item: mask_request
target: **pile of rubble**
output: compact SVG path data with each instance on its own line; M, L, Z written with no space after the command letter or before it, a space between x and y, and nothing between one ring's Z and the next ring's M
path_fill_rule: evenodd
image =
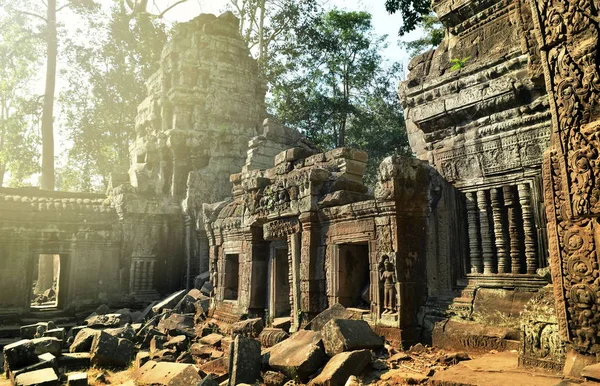
M177 292L161 302L150 306L139 313L124 309L111 312L107 306L101 306L85 320L85 324L66 331L49 321L21 327L21 340L4 347L6 377L16 386L38 385L51 386L65 383L72 386L107 383L129 385L229 385L250 384L279 385L307 384L314 385L412 384L423 383L436 371L468 358L467 354L446 355L418 344L407 352L397 351L373 331L367 322L354 318L340 305L333 306L316 317L302 330L289 335L289 323L281 328L265 327L262 318L249 318L230 325L223 324L208 317L210 299L207 295L210 289ZM103 372L92 378L90 368L118 370L118 376L112 377Z

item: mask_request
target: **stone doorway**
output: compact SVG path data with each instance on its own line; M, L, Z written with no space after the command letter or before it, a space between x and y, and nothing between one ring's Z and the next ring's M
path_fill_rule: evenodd
M31 308L35 309L58 308L58 303L60 289L61 263L61 256L57 254L40 254L35 257L33 272L33 276L31 288Z
M225 257L224 282L224 299L238 301L239 281L239 254L226 254Z
M290 317L291 308L289 270L288 251L288 247L285 241L273 242L270 249L269 278L269 318L284 317Z
M358 308L367 310L370 309L370 280L369 257L369 250L368 243L347 244L340 244L338 256L338 286L337 291L339 303L346 307Z

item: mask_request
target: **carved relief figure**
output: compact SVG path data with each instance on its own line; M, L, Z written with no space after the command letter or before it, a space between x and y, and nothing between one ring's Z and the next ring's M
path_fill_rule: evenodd
M384 297L384 310L383 314L391 314L395 313L395 286L397 281L395 271L393 264L389 261L389 257L385 254L382 259L382 264L379 266L383 265L383 269L380 268L380 279L383 283Z

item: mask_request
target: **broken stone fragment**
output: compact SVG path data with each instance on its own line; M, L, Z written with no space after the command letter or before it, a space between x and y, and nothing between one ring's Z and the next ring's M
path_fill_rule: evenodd
M59 381L58 377L53 369L49 368L37 370L18 375L15 380L15 386L59 386Z
M199 290L202 288L203 284L209 280L210 276L210 272L208 271L206 271L196 276L194 282L194 287Z
M90 350L91 356L91 364L95 366L104 367L124 367L128 366L133 358L135 351L133 343L127 340L114 337L101 331L101 334L95 337Z
M242 335L246 337L257 338L262 331L264 327L264 321L260 318L254 318L241 321L236 323L231 326L231 334L234 339L238 335Z
M342 352L363 349L380 349L384 347L384 342L383 338L377 335L370 327L367 322L360 320L353 320L335 319L328 322L321 330L321 334L327 355L333 356Z
M182 352L177 358L175 362L177 363L181 363L194 364L195 362L192 356L189 352Z
M134 372L132 377L136 385L141 386L155 386L159 385L164 386L182 386L197 385L202 380L195 366L190 364L171 363L150 361Z
M202 379L202 381L196 386L219 386L219 382L217 382L216 377L212 374L208 374L207 376Z
M20 340L20 341L10 344L4 347L3 351L6 368L14 370L34 364L38 362L38 356L35 351L35 346L31 340Z
M283 330L279 328L265 328L259 335L258 339L261 343L262 347L271 347L281 342L289 337L289 334Z
M160 320L157 327L160 332L173 336L176 335L186 335L191 338L196 336L194 328L194 314L173 314L168 317Z
M56 371L58 368L58 364L55 356L50 353L45 353L38 356L38 362L34 364L18 369L9 369L7 376L14 384L17 377L22 374L37 370L48 368L54 369Z
M121 314L107 314L105 315L99 315L93 316L87 319L86 318L86 323L89 328L100 328L98 329L107 328L114 328L119 327L127 323Z
M186 351L189 344L189 339L184 335L179 335L169 339L168 341L163 344L163 347L167 349L173 349L177 351Z
M342 305L338 303L336 303L331 306L325 310L320 313L309 322L305 328L307 330L317 331L321 331L321 330L325 324L334 319L357 319L358 317L356 314L348 310Z
M173 309L177 304L186 294L186 290L182 290L172 294L151 308L154 314L158 314L162 313L166 309Z
M146 351L140 351L136 354L135 361L135 368L138 369L140 368L146 363L150 360L150 353Z
M178 356L178 352L172 349L164 349L154 352L153 351L150 355L151 360L153 360L161 362L176 362L176 360Z
M221 346L220 345L222 338L223 340L223 335L217 333L213 333L206 336L200 338L200 343L201 343L215 347Z
M84 372L81 372L77 373L69 374L67 378L67 386L87 386L88 384L88 374Z
M47 330L43 333L43 337L51 337L56 338L62 341L64 341L66 334L65 328L54 328L56 329Z
M52 337L45 337L41 338L36 338L31 340L34 346L36 355L40 355L46 353L50 353L57 357L61 355L62 351L62 340Z
M42 327L44 333L47 329L47 323L45 322L37 322L39 323L29 325L21 326L20 329L20 337L23 339L33 339L38 331L38 327Z
M271 371L267 371L263 376L263 381L265 385L266 386L282 386L286 383L286 379L285 375L279 372Z
M89 352L95 337L100 335L101 331L88 328L84 328L77 333L74 340L69 349L70 353L81 352Z
M310 382L309 385L320 386L328 386L343 385L351 375L360 375L366 367L371 362L371 352L368 350L356 350L358 351L345 352L335 355L326 365L319 375Z
M327 360L323 347L320 335L312 331L301 330L282 342L270 348L268 354L268 365L274 369L280 371L290 378L298 377L302 382L306 382Z
M134 341L136 336L136 332L130 324L126 324L125 326L117 328L109 328L102 330L106 333L118 338L128 339L129 340Z
M230 373L229 385L232 386L244 383L254 384L260 376L262 366L261 359L261 350L260 343L253 339L238 335L235 339L232 345L229 366L229 375Z
M90 367L90 354L87 352L76 352L74 353L63 353L58 359L58 366L70 370L84 369Z
M584 367L581 371L581 376L589 380L600 382L600 363L595 364Z

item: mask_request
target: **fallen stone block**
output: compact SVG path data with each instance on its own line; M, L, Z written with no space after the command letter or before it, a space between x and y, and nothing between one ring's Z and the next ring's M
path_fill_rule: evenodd
M82 369L90 367L90 361L91 355L87 352L77 352L75 353L63 353L58 359L58 366L62 368L63 367L69 370L75 370Z
M58 386L59 382L58 377L54 370L50 368L46 368L21 374L15 378L15 386Z
M35 352L38 356L45 353L50 353L56 357L60 356L62 353L62 347L63 341L54 337L43 337L41 338L36 338L31 340L34 346Z
M135 371L132 377L136 385L141 386L154 386L158 385L171 386L182 386L197 385L202 380L195 366L190 364L171 363L150 361L139 369Z
M134 341L136 336L136 333L134 329L130 324L126 324L125 326L117 328L109 328L102 330L106 333L118 338L128 339L129 340Z
M77 373L69 374L67 378L67 386L88 386L88 374L84 372L81 372Z
M207 374L215 374L222 377L228 374L229 366L229 360L224 357L206 363L198 367L200 370Z
M84 328L77 333L74 340L69 349L70 352L89 352L91 348L93 342L95 338L101 334L101 331L88 328Z
M179 302L186 294L186 290L182 290L172 294L152 307L152 311L154 314L158 314L162 313L165 309L174 309Z
M586 379L595 381L600 382L600 363L595 363L597 364L589 365L587 366L582 369L580 375Z
M157 328L161 333L167 334L171 336L180 335L185 335L191 338L196 336L194 328L194 314L173 314L159 321Z
M260 344L258 341L238 335L235 339L231 348L231 352L229 366L229 372L230 376L229 381L229 385L233 386L242 383L254 384L260 375L262 365L261 360L261 349Z
M268 348L273 346L281 342L289 337L289 334L281 328L265 328L259 335L258 339L261 343L262 347Z
M202 381L196 386L219 386L219 382L218 382L216 377L212 374L208 374L207 376L202 379Z
M195 362L193 356L188 352L183 352L177 357L175 362L177 363L194 364L195 364Z
M304 383L326 362L327 358L323 348L323 344L319 335L313 331L303 330L294 334L289 338L269 349L268 360L268 365L274 369L280 371L290 378L298 377Z
M135 350L133 343L125 339L117 338L103 332L95 338L90 351L91 357L91 364L95 366L104 367L124 367L128 366L133 358Z
M331 306L325 310L320 313L309 322L305 328L306 330L319 331L330 321L334 319L359 319L358 315L348 310L342 305L338 303L336 303Z
M35 338L35 336L38 330L38 327L42 327L43 331L47 331L47 323L45 322L39 322L34 324L22 326L20 328L20 337L23 339L31 339Z
M363 382L356 376L350 376L346 382L344 386L363 386Z
M367 322L360 320L355 320L333 319L326 324L321 330L321 334L326 354L332 356L345 351L351 351L363 349L379 349L384 347L384 342L383 338L377 335L370 327Z
M360 375L366 367L371 362L371 354L370 350L356 350L358 351L345 352L335 355L326 365L319 375L310 382L309 385L320 386L325 386L344 385L350 376L355 375Z
M201 293L205 295L206 296L210 297L214 289L214 286L208 281L206 282L205 282L201 288Z
M160 350L153 352L150 353L150 359L155 361L164 362L176 362L176 360L178 356L179 355L177 351L170 349L162 349L164 350Z
M204 283L208 281L210 277L210 273L211 272L207 271L196 276L194 280L194 288L200 290L204 284Z
M213 333L206 336L200 338L200 343L216 347L220 346L220 344L223 338L223 335L217 333Z
M164 348L169 349L173 349L177 351L186 351L189 345L189 339L184 335L179 335L171 338L166 342L163 345Z
M236 323L231 326L231 334L233 339L238 335L242 335L246 337L253 338L257 338L260 334L264 328L264 321L260 318L254 318L241 321Z
M211 347L200 343L195 343L190 346L190 352L192 355L203 359L210 358L213 356L214 348Z
M89 328L95 328L99 329L108 328L115 328L124 325L126 321L121 314L106 314L104 315L99 315L93 316L87 319L86 323Z
M10 368L7 374L12 383L15 384L17 376L21 374L37 370L48 368L54 369L55 371L58 369L56 357L48 352L38 356L38 362L34 364L14 370Z
M140 368L146 363L150 360L150 353L146 351L140 351L136 354L135 361L135 368L138 369Z
M165 342L166 343L168 339L169 338L165 335L156 335L155 337L154 335L150 343L149 348L151 353L163 350Z
M47 330L43 333L43 337L48 337L60 339L62 341L64 341L66 334L66 332L64 328L57 328L55 329Z
M20 340L20 341L10 344L4 347L3 351L6 368L13 370L32 365L38 362L38 356L35 351L35 346L31 340Z
M286 379L285 375L279 372L271 371L266 371L263 376L263 383L267 386L281 386L285 384L286 380Z
M389 383L390 384L408 384L410 385L423 383L429 379L426 375L408 371L404 370L396 369L398 370L391 370L381 375L380 378L381 380Z

